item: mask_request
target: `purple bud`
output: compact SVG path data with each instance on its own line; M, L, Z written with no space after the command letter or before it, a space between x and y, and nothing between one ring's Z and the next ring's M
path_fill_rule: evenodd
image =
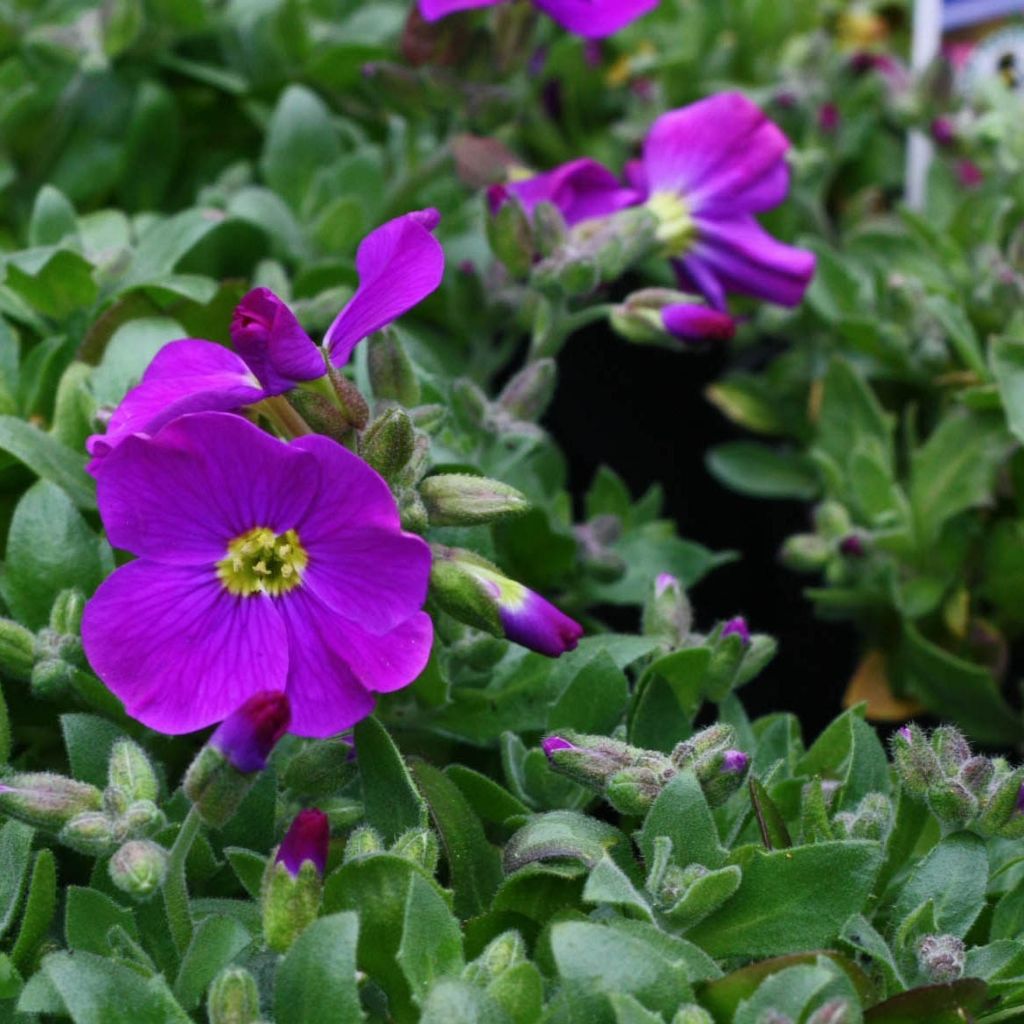
M724 752L721 771L724 773L736 775L744 773L748 766L750 760L749 755L741 751L733 749L729 749Z
M840 553L847 557L856 558L862 557L865 553L865 548L863 540L858 534L850 534L841 540L839 546Z
M902 726L897 731L897 735L906 742L909 743L913 740L911 729L907 726Z
M555 735L544 738L541 743L541 747L549 760L556 751L577 749L572 743L560 736Z
M235 769L243 774L252 774L264 770L270 753L287 730L291 719L289 700L284 692L264 691L254 695L247 700L218 727L209 740L209 745L217 749Z
M495 184L488 187L486 191L486 199L489 211L492 216L496 214L501 207L508 201L510 194L509 189L504 184Z
M735 334L736 321L727 313L696 303L683 303L665 306L661 311L662 324L667 331L682 342L689 344L705 342L722 342L730 340Z
M721 632L721 638L723 639L730 635L735 635L739 636L744 647L750 643L750 634L748 624L743 616L736 616L725 623Z
M940 146L945 147L953 146L956 140L956 131L952 119L945 116L939 116L934 119L931 124L930 129L933 140Z
M819 108L818 115L818 123L819 127L823 132L832 133L838 128L840 120L840 116L838 108L834 103L829 102L824 104Z
M679 585L679 581L677 577L668 573L661 573L656 577L655 588L655 593L657 597L662 596L666 590Z
M325 871L330 836L328 816L318 809L307 809L299 812L293 821L278 850L275 860L284 866L293 877L298 877L303 863L308 861L313 864L318 874L322 877Z
M973 162L965 159L957 162L955 169L957 178L960 184L966 188L974 188L980 185L984 179L984 175L980 168Z

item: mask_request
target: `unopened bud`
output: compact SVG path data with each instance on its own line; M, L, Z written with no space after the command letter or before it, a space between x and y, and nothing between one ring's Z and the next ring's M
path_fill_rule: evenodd
M690 633L692 626L692 607L678 578L668 573L661 573L657 577L644 607L642 623L642 628L645 635L662 638L670 647L677 647L684 643Z
M726 312L714 309L701 303L681 303L667 306L661 310L661 318L663 327L672 337L688 346L727 342L735 336L736 320Z
M427 509L431 526L463 526L490 523L525 513L531 507L524 495L513 487L492 479L464 474L439 474L425 478L420 484L419 493Z
M343 858L345 863L364 857L384 852L385 847L381 837L375 829L365 824L353 830L346 841Z
M394 331L386 329L372 334L368 341L368 373L373 396L380 401L394 401L407 408L415 406L420 402L421 390L412 362Z
M32 632L12 620L0 619L0 670L5 676L27 683L31 678L36 656L36 639Z
M456 414L469 423L475 425L481 425L487 417L490 404L485 393L471 380L464 378L458 378L451 384L451 401Z
M0 779L0 812L34 826L56 832L76 816L87 811L99 810L102 805L102 793L94 786L51 773L16 773Z
M798 572L811 572L819 570L825 566L829 559L831 552L829 542L817 534L795 534L786 539L780 553L780 560L785 567Z
M852 1024L853 1018L852 1012L849 1002L844 999L838 998L830 1000L813 1013L807 1020L807 1024Z
M794 1024L793 1019L786 1014L774 1009L769 1009L762 1012L757 1019L757 1024Z
M939 762L945 772L950 773L956 773L971 756L972 752L963 734L956 727L948 725L941 725L932 732L931 743L938 757Z
M851 528L852 524L849 514L843 505L835 501L824 501L816 507L813 514L815 527L818 533L827 540L836 540L848 533Z
M605 796L608 801L616 810L625 815L642 816L648 811L663 787L663 781L655 771L647 767L625 768L611 776L606 783Z
M261 897L264 935L268 946L276 952L286 952L306 927L316 919L320 907L329 841L329 821L321 810L302 810L295 818L264 877Z
M738 750L727 750L720 755L713 756L704 761L698 761L695 770L709 806L716 807L725 802L742 784L751 760L748 755Z
M149 840L131 840L119 848L112 857L109 864L110 878L118 889L138 899L145 899L151 896L162 884L167 871L168 857L167 851L159 845Z
M327 374L337 399L338 408L351 427L357 430L362 430L366 425L369 419L369 407L364 397L355 385L340 371L332 367Z
M750 631L747 622L743 616L737 616L726 621L723 626L720 635L721 641L731 636L737 636L742 646L746 647L750 644L751 638Z
M34 697L41 700L60 700L67 695L73 684L76 673L75 667L59 657L45 657L37 661L31 670L30 679L31 692Z
M952 780L942 780L932 785L928 792L928 803L938 819L949 827L958 828L970 822L978 812L978 802L975 796L959 782Z
M514 196L508 195L487 222L487 235L493 253L514 278L525 278L529 273L533 257L533 247L531 226L521 203Z
M334 398L319 392L303 389L295 389L285 396L288 404L294 408L313 432L326 436L340 443L349 443L354 426L346 410L340 408Z
M537 421L545 412L553 397L556 385L557 373L555 361L549 358L544 358L530 363L516 374L504 387L498 399L498 403L512 418L533 422Z
M503 933L494 938L477 958L464 968L463 979L480 987L485 987L505 973L511 968L526 960L526 949L524 941L517 931L511 930Z
M534 243L539 255L546 257L565 245L568 238L568 229L562 213L554 203L544 201L536 204L533 211L533 233Z
M231 966L221 971L210 986L207 1008L210 1024L258 1024L260 1017L259 994L255 979L249 971L241 967Z
M400 835L391 848L390 852L416 864L432 875L436 870L440 855L438 840L436 834L430 828L413 828Z
M360 456L386 480L392 483L407 464L414 451L415 433L410 417L402 408L392 407L374 420L368 427L360 439Z
M109 783L124 792L129 801L155 801L158 794L158 780L147 755L139 745L128 739L119 739L113 745L108 766L108 775Z
M960 782L975 795L980 796L986 791L994 776L994 767L990 759L982 756L974 756L965 761L960 768L959 777Z
M936 983L948 983L961 978L964 969L966 948L963 941L954 935L944 934L942 935L925 935L920 941L917 948L918 966L929 981Z
M1019 769L1013 772L1001 765L1002 771L995 771L994 777L985 796L981 798L981 810L974 826L985 835L1002 834L1007 826L1016 820L1024 824L1024 802L1021 798L1024 791L1022 780L1024 773Z
M884 840L890 828L892 819L892 806L890 801L885 795L878 793L869 793L863 798L854 812L843 812L835 816L834 823L845 837L858 839Z
M125 811L120 823L128 835L135 837L144 837L152 834L162 827L165 822L165 816L155 803L149 800L139 800L132 803Z
M106 856L116 847L118 840L114 822L110 816L100 811L91 811L76 815L61 830L58 837L61 842L78 852L91 856Z
M183 784L184 791L207 824L218 827L230 820L254 782L256 775L266 767L267 758L290 724L290 709L287 696L283 692L264 691L249 698L220 725L196 757L186 774Z
M78 637L85 604L85 597L81 592L75 589L67 589L59 592L51 608L49 623L50 628L55 632L64 636Z
M904 789L909 793L920 798L924 798L930 786L939 779L942 773L938 758L928 742L924 732L917 726L912 724L901 728L892 736L891 747L893 759Z
M679 1006L672 1020L671 1024L714 1024L714 1019L708 1011L693 1003Z

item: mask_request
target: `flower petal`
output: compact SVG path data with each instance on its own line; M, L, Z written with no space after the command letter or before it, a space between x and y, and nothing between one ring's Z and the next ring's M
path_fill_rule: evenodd
M546 13L564 28L573 33L588 38L599 38L612 34L656 7L660 0L534 0L536 6Z
M87 450L99 461L131 434L140 432L151 434L182 414L207 410L229 411L260 400L266 395L245 363L231 351L215 343L198 339L183 339L166 344L155 356L137 386L128 392L111 418L105 433L91 436L87 442ZM89 469L93 472L98 466L97 460Z
M296 526L317 494L321 478L315 458L274 438L241 417L213 412L184 416L166 426L151 439L132 435L102 461L97 480L98 505L111 544L163 563L212 565L225 555L227 542L256 527L266 527L280 533Z
M527 212L531 213L539 202L550 202L556 206L570 226L586 220L610 214L640 201L641 196L635 189L624 187L611 171L594 160L583 158L559 166L549 171L521 181L509 183L505 188L518 198Z
M116 570L100 587L86 607L82 625L83 644L92 667L113 693L123 701L128 713L151 728L170 735L189 732L223 720L254 692L284 689L288 670L287 642L283 623L271 600L261 595L247 598L233 597L223 588L212 567L171 566L140 559Z
M401 531L397 507L387 484L357 456L327 438L311 436L294 441L294 446L314 455L321 466L321 491L296 529L310 557L302 582L332 610L374 634L390 630L419 610L425 601L431 562L429 547L421 538Z
M335 630L329 634L332 647L351 667L356 676L367 690L375 692L392 692L411 684L424 669L430 656L433 637L433 625L430 616L424 612L418 612L388 632L380 635L370 633L347 621L335 620Z
M728 313L696 303L681 303L667 306L661 310L662 320L666 330L684 342L727 341L735 335L735 321Z
M303 329L289 307L268 288L260 287L247 292L236 308L231 323L231 337L236 349L265 388L268 395L276 395L292 389L298 382L316 379L326 374L326 365L321 351Z
M728 291L744 293L768 301L787 306L795 306L801 302L814 273L816 262L814 253L783 244L769 234L750 215L723 220L698 221L698 242L686 261L688 270L699 263Z
M694 213L700 213L705 205L717 201L724 202L731 197L735 204L743 204L745 194L751 194L755 207L734 205L733 212L754 212L756 204L777 193L779 182L774 167L784 156L789 144L784 134L757 106L741 94L733 92L719 94L663 115L655 121L646 139L643 158L650 191L671 190L686 196ZM769 187L762 186L760 181L768 175Z
M507 0L420 0L419 5L420 14L426 21L435 21L460 11L495 5Z
M364 238L358 249L356 263L360 284L354 296L328 329L325 340L332 362L339 367L347 362L356 344L368 335L392 322L420 302L440 285L444 270L444 251L431 232L439 218L435 210L426 210L410 213L387 222Z

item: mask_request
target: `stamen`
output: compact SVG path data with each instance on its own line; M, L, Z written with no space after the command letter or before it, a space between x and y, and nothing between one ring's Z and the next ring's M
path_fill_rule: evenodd
M217 565L218 578L229 592L238 596L250 596L261 593L275 598L301 584L302 574L308 562L308 555L294 529L279 535L265 527L256 527L237 537L229 543L225 556Z
M646 204L657 220L656 238L664 247L665 256L679 257L691 248L696 238L696 226L690 214L689 206L685 199L677 193L669 191L657 191L652 194Z

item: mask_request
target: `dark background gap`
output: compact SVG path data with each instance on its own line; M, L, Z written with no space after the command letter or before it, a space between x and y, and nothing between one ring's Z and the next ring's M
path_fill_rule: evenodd
M743 703L752 717L772 711L791 711L800 718L808 742L841 710L841 697L858 659L858 638L849 624L817 621L802 591L818 581L814 575L798 575L780 566L777 553L786 536L809 529L810 505L801 502L757 500L737 494L715 481L704 465L705 453L716 444L750 436L726 420L704 396L704 389L723 375L731 359L726 349L684 354L625 343L601 326L574 335L558 358L559 388L544 421L567 455L570 489L580 505L596 469L606 463L622 477L636 498L656 482L665 492L665 515L676 520L680 535L717 551L735 550L741 558L712 572L691 591L697 627L706 630L715 620L744 613L754 631L772 634L780 643L779 653L764 673L742 690Z

